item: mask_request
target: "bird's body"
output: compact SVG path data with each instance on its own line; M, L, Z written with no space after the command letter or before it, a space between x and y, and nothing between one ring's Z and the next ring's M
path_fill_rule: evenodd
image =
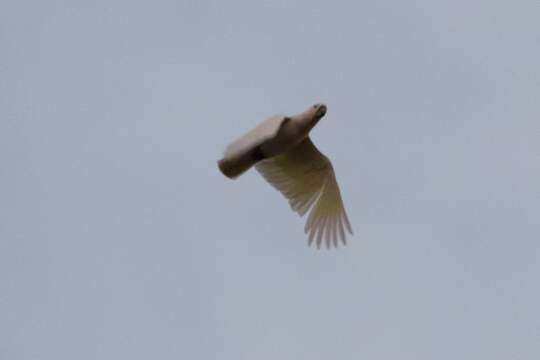
M294 116L276 115L271 117L227 147L223 159L217 162L220 169L227 177L234 179L254 165L264 178L284 195L288 199L292 209L302 216L312 207L305 229L309 234L309 245L317 234L317 244L319 248L324 237L328 248L331 241L337 247L338 232L344 245L346 242L344 227L352 234L352 230L348 221L332 166L328 158L318 151L309 137L309 132L326 113L326 106L322 104L315 104L302 113Z

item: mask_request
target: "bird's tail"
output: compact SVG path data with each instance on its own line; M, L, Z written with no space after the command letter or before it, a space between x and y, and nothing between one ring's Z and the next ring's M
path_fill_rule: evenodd
M248 151L246 151L240 154L236 154L233 156L226 156L222 159L218 161L218 166L222 173L229 178L234 179L242 174L254 165L259 161L264 159L265 157L262 151L259 146L258 146Z

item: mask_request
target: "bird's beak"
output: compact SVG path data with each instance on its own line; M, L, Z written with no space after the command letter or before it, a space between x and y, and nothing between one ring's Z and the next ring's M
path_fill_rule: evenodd
M316 117L318 118L322 118L326 113L326 111L327 109L325 105L320 105L318 109L317 108Z

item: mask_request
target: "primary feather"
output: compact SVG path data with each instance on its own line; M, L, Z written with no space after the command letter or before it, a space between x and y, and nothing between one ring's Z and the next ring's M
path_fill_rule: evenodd
M300 144L288 151L279 155L259 162L254 166L264 178L288 199L292 210L303 216L312 207L304 231L309 234L308 242L310 246L316 234L316 243L319 248L324 237L326 246L330 247L331 241L337 248L338 240L337 231L341 240L346 245L344 225L352 235L352 230L346 214L340 192L331 162L314 145L308 136Z

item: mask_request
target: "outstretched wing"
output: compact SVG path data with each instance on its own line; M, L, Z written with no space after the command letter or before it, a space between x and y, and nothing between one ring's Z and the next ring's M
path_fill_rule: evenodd
M323 236L329 248L331 240L337 248L338 238L338 231L342 243L346 244L344 225L352 235L352 230L346 214L340 192L331 162L314 145L308 136L298 145L286 153L258 162L255 166L264 178L287 198L293 211L297 212L302 216L311 208L305 227L305 232L309 234L308 246L312 243L316 234L317 238L317 247L320 247Z
M286 116L282 114L278 114L267 119L246 134L229 145L226 149L224 154L224 158L229 158L236 157L251 150L262 143L263 141L276 135L281 125L286 118Z
M222 159L218 161L218 166L224 175L232 179L239 176L264 157L264 155L261 151L260 147L265 141L274 137L279 131L282 125L286 122L287 118L283 115L276 115L261 123L255 128L228 146Z

